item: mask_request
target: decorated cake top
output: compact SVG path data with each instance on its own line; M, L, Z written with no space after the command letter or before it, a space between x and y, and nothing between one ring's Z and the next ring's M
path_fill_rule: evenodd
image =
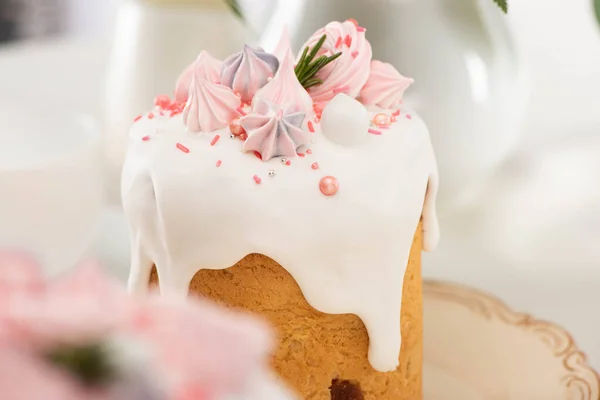
M242 151L258 153L264 162L276 157L295 158L301 147L310 144L310 134L314 132L314 124L319 122L323 111L339 95L343 94L367 106L373 105L394 111L386 114L377 114L370 124L373 129L362 132L347 132L345 138L339 138L336 129L341 121L333 121L333 126L324 134L334 141L346 145L358 141L363 133L379 134L379 128L386 128L400 116L396 108L402 104L402 95L414 80L402 76L391 64L372 60L371 46L365 36L366 29L353 20L342 22L332 22L318 31L306 42L298 56L294 58L286 31L273 54L247 45L239 52L220 62L203 50L197 60L185 69L177 80L174 101L163 95L156 99L156 113L172 117L182 112L185 124L190 132L209 133L230 126L231 134L243 140ZM352 103L346 100L344 106Z
M176 83L175 100L159 95L151 112L136 119L131 131L132 141L123 171L122 190L124 209L132 230L133 258L130 283L132 291L144 291L151 266L156 265L164 291L186 294L191 280L199 268L227 269L249 253L261 253L276 260L294 277L309 304L324 313L353 313L362 319L370 336L369 359L376 370L387 371L396 369L401 344L399 330L403 279L415 231L422 217L425 250L434 249L439 235L435 209L437 186L437 167L426 125L401 99L412 80L401 75L392 65L372 59L372 48L365 36L366 30L353 20L342 22L332 22L316 32L295 56L285 31L273 52L247 46L221 62L204 52L183 71Z

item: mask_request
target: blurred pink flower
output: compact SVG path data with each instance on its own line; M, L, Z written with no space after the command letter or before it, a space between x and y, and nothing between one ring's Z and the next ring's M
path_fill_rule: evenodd
M45 288L45 282L43 277L40 273L39 267L36 259L32 256L24 252L14 251L0 251L0 305L7 301L6 297L12 293L17 292L22 292L35 293Z
M257 368L267 368L271 339L267 327L252 317L223 309L196 298L190 298L186 301L179 299L152 297L139 308L132 328L136 336L149 344L166 384L178 393L187 391L191 388L204 388L205 392L211 395L219 395L231 390L240 390L247 379Z
M32 400L36 399L53 400L82 400L86 398L82 390L75 381L61 371L37 359L29 354L6 348L0 348L0 390L3 398L14 400Z
M138 369L132 373L143 378L132 385L149 383L141 391L124 384L118 389L129 393L153 390L163 394L152 398L179 400L209 400L241 391L258 371L267 370L271 339L268 328L260 321L216 306L196 298L176 299L153 294L141 299L128 296L123 286L108 277L95 265L86 265L54 280L46 281L35 261L25 255L0 251L0 392L12 400L72 400L130 400L130 396L114 395L118 392L107 387L105 391L85 389L76 378L52 364L43 355L61 345L68 346L125 343L122 348L108 346L112 350L130 354L114 354L116 360L129 362L121 369ZM140 348L144 354L140 360L134 353Z
M34 268L28 263L25 273L16 273L10 270L22 268L24 264L5 264L4 260L14 260L14 255L0 252L0 279L9 294L0 305L0 316L4 321L4 334L12 336L13 344L31 346L41 349L61 343L77 344L89 342L101 338L124 322L132 305L124 289L117 283L101 273L99 267L94 265L85 265L53 281L44 283L44 277L39 267Z

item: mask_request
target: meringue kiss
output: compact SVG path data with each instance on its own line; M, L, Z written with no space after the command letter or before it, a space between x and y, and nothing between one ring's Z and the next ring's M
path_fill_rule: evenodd
M221 73L220 83L232 89L234 93L239 93L243 102L250 102L257 91L265 85L269 79L273 77L279 68L279 61L276 56L265 52L260 48L255 49L245 45L241 52L233 55L224 61Z
M386 109L390 109L397 105L401 102L405 90L414 82L413 79L402 76L393 65L375 60L371 62L370 76L360 93L360 99L363 104L368 105L374 105Z
M238 108L240 107L241 103L240 99L227 87L217 83L213 83L204 78L204 71L201 63L198 62L194 67L192 80L190 85L189 96L183 114L184 122L189 130L195 132L199 131L210 132L227 126L231 120L239 116Z
M219 60L213 57L206 51L202 51L195 61L184 70L179 77L176 84L175 97L176 102L181 103L185 103L188 99L191 82L195 71L199 77L201 77L212 83L219 83L222 66L222 62Z

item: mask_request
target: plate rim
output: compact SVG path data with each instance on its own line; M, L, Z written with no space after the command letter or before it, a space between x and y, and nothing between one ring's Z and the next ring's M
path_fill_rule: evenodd
M600 374L589 365L586 354L578 348L571 334L565 329L555 323L534 317L530 314L515 311L499 298L482 290L458 283L434 279L423 279L423 290L424 302L426 297L444 301L450 301L463 307L487 320L496 319L505 324L527 331L535 333L549 348L552 352L554 357L561 358L565 373L560 382L565 388L581 395L580 399L591 400L600 400Z

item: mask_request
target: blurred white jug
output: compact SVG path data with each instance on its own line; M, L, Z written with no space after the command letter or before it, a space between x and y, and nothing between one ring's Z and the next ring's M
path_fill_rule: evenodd
M100 133L94 120L81 116L65 116L61 113L48 110L32 110L32 105L21 108L0 107L0 120L2 124L0 131L0 247L8 247L31 252L37 256L45 269L51 275L59 273L73 266L90 245L105 202L104 193Z
M526 104L528 89L526 75L514 44L505 16L492 0L280 0L260 43L268 50L274 49L283 28L287 26L295 52L318 29L331 21L343 21L352 17L367 29L367 37L372 45L374 58L394 64L401 73L415 79L415 84L407 91L406 98L419 112L429 127L439 166L441 187L439 205L442 212L453 204L476 184L487 178L515 148L519 141L520 125Z
M119 201L120 173L128 142L128 132L135 117L151 108L153 99L160 94L172 94L179 75L204 49L220 60L241 49L244 43L252 43L254 37L244 23L232 13L225 0L123 0L118 10L108 74L106 103L107 123L106 150L110 168L109 193L111 200Z

